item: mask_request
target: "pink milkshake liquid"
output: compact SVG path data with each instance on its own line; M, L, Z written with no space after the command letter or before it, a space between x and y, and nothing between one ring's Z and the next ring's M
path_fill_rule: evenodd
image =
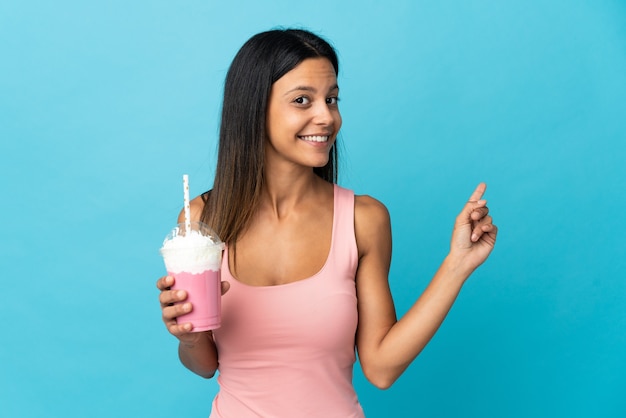
M182 289L188 292L188 296L186 302L190 302L193 308L192 311L177 318L179 324L191 322L193 326L193 331L197 332L215 329L220 327L221 323L221 288L220 271L206 270L198 274L184 272L176 273L168 271L168 275L175 277L175 283L171 289Z
M214 231L205 224L198 222L192 222L187 226L183 223L176 226L166 238L160 251L163 257L168 274L176 279L172 289L181 289L187 291L187 298L183 303L191 302L192 306L192 311L177 318L179 324L190 322L193 326L192 332L199 332L219 328L221 324L221 276L220 272L222 252L224 245Z

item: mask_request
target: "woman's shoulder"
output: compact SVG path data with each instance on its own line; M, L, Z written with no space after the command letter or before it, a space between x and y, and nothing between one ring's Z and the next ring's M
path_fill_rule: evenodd
M389 213L385 205L380 201L369 195L355 195L355 217L366 218L369 220L384 220L389 218Z
M355 195L355 230L357 236L357 240L369 237L378 236L381 234L386 234L390 229L390 216L387 207L380 201L368 195Z
M368 195L355 195L355 217L354 221L355 227L355 234L360 258L367 254L376 252L383 248L390 247L391 239L391 225L389 212L384 204L380 201Z

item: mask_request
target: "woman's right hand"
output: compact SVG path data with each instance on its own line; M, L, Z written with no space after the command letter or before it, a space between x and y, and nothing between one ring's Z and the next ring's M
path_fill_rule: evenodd
M182 315L191 312L192 308L191 302L184 302L187 298L187 292L181 289L173 290L170 288L174 285L175 279L171 276L164 276L159 278L156 284L157 288L161 291L159 297L162 313L162 319L169 332L184 343L193 343L199 338L201 333L192 333L192 324L188 322L182 323L178 323L177 318ZM229 288L230 283L222 281L221 286L223 296Z

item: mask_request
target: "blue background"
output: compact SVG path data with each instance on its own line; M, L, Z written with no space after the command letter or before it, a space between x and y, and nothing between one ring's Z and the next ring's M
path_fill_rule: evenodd
M624 211L626 204L626 2L615 0L409 1L220 2L190 0L84 1L0 1L0 182L4 223L0 252L3 283L0 359L0 415L8 417L207 416L217 386L186 371L177 361L176 342L162 326L154 281L165 272L157 250L182 205L182 174L189 173L192 196L210 187L214 170L221 92L225 72L238 48L254 33L279 25L308 27L331 40L340 53L344 156L340 184L384 201L392 215L394 253L390 282L400 316L420 294L446 253L453 219L479 180L489 183L487 197L501 236L491 259L471 278L433 341L389 391L380 391L365 381L357 367L354 381L368 417L626 417L626 225Z

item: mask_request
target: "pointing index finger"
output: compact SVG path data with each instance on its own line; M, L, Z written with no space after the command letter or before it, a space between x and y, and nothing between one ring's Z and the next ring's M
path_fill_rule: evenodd
M480 200L484 194L486 189L486 184L482 182L476 187L476 188L469 199L470 202L476 202Z

